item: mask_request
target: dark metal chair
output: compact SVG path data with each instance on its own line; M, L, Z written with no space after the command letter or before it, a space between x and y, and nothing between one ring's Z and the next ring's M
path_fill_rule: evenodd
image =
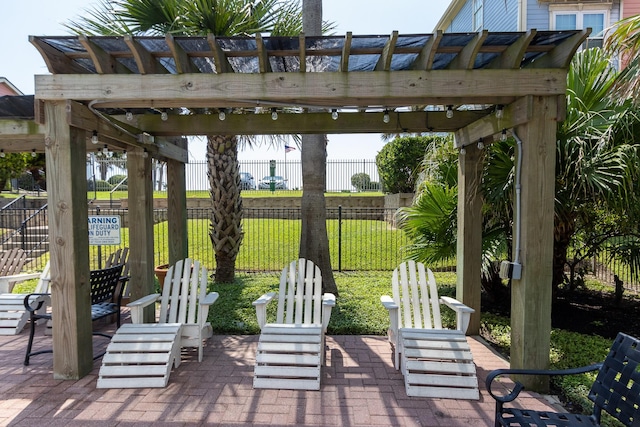
M640 426L640 373L639 369L640 357L640 340L620 332L614 341L607 357L602 363L573 369L557 370L498 369L491 372L486 379L486 389L496 401L495 426L555 426L559 427L578 426L600 426L602 410L627 426ZM497 396L492 390L492 384L497 377L504 375L568 375L584 373L599 370L597 377L588 395L589 399L595 403L593 413L589 415L530 410L504 407L504 403L513 402L524 388L522 384L516 381L515 386L511 392L504 396Z
M120 327L120 308L122 296L122 286L118 286L120 282L123 266L122 264L99 270L91 270L90 276L91 316L93 321L101 319L115 314L117 326ZM30 333L24 364L25 366L29 365L30 357L36 355L46 353L53 353L52 349L41 350L33 352L32 349L35 332L35 326L39 320L52 320L52 314L49 312L41 312L42 306L50 300L50 294L38 293L33 293L25 296L24 301L25 307L29 313ZM99 332L93 332L93 335L98 335L110 338L112 336ZM101 354L94 357L94 359L101 357Z

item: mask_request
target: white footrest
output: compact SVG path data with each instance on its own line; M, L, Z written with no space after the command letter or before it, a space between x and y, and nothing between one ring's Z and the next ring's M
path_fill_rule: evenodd
M125 324L118 329L112 339L103 357L96 388L133 388L166 387L172 367L178 367L180 363L180 339L182 324Z
M262 330L258 345L253 385L254 388L319 390L320 384L323 344L322 326L265 325Z
M410 396L479 400L478 382L470 348L463 333L454 329L447 332L423 330L418 331L414 330L400 330L400 337L403 346L402 361L402 371L404 375L406 392Z

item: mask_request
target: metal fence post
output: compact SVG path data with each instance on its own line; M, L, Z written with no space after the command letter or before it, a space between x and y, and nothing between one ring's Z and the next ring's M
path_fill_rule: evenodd
M341 267L342 261L342 207L340 204L338 207L338 271L342 273L342 265Z

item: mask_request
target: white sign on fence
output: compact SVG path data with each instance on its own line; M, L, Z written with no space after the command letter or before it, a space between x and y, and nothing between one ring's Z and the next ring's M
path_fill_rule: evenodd
M119 245L121 241L120 232L120 216L108 216L101 215L97 216L88 216L89 245Z

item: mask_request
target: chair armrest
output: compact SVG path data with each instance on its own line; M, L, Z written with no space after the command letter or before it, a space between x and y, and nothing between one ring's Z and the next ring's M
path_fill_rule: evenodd
M278 294L275 292L271 292L261 296L259 299L255 300L252 304L255 306L257 319L260 330L266 323L266 305Z
M559 370L546 370L524 369L499 369L491 371L488 375L485 382L486 388L489 393L497 402L497 409L501 410L503 404L515 400L524 387L522 383L515 381L515 385L512 391L506 395L502 396L496 395L492 389L492 384L497 377L505 375L537 375L556 376L580 374L601 369L604 363L599 363L592 365L574 368Z
M218 292L210 292L201 300L199 300L199 306L200 308L198 313L199 321L200 326L204 326L207 323L209 310L210 306L216 302L219 296Z
M388 310L390 321L390 325L388 331L388 337L391 342L395 345L397 345L397 341L399 325L399 315L398 313L399 307L391 297L387 295L380 296L380 300L384 308Z
M21 273L19 274L3 276L0 276L0 293L11 293L15 284L16 283L31 279L40 277L42 273Z
M380 300L383 306L388 310L394 310L398 309L398 306L389 295L384 295L380 297Z
M44 305L50 305L51 295L47 293L33 293L25 295L23 302L26 310L30 313L30 317L33 318L45 317L50 318L49 316L39 315L37 313L42 307Z
M456 329L466 333L468 326L470 322L470 315L476 311L472 308L468 306L453 298L445 296L440 297L440 302L456 312Z
M322 296L322 309L321 318L323 328L323 332L327 333L326 332L331 315L332 309L336 303L336 299L334 294L330 293L324 293Z
M203 300L199 301L200 306L209 306L216 302L219 296L218 292L209 292Z
M135 324L140 323L144 323L143 309L148 306L156 302L160 298L161 294L152 294L141 298L126 305L131 309L131 321Z

